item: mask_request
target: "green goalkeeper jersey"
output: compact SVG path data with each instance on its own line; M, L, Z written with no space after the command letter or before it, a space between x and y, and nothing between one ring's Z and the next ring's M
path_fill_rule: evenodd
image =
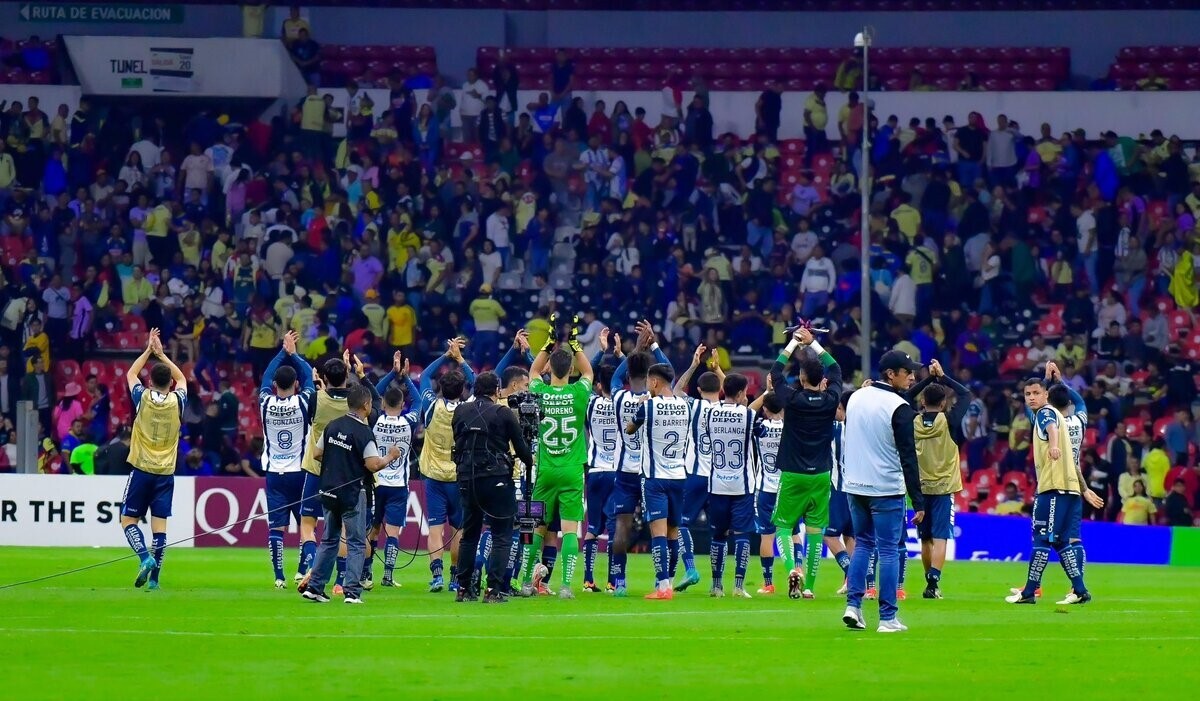
M530 385L530 391L538 396L543 416L540 424L538 444L538 471L577 472L581 475L587 455L587 440L585 428L586 413L591 393L591 383L582 379L561 387L552 386L540 379L534 379Z

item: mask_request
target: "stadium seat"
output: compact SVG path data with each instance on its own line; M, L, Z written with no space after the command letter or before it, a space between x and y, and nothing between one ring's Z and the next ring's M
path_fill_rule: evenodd
M1018 347L1010 349L1000 366L999 371L1001 375L1009 375L1024 373L1027 353L1025 349Z
M76 360L67 359L53 362L55 378L60 383L75 382L79 381L80 367Z

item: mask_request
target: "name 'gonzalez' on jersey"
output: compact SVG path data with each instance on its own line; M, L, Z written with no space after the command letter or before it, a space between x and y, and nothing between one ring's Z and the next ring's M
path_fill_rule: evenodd
M619 429L617 449L614 460L621 473L641 474L645 435L645 427L641 426L635 433L631 434ZM636 393L622 388L613 394L613 403L618 427L623 427L634 422L639 410L643 405L639 397L646 396L646 392Z
M783 421L779 419L769 419L761 418L756 421L755 430L755 441L757 468L759 490L769 493L778 493L780 480L780 471L776 463L783 430Z
M653 479L685 479L687 472L687 457L693 408L689 400L677 397L655 397L646 401L637 411L635 423L644 420L645 446L642 463L642 476Z
M315 391L302 391L281 399L269 390L260 392L260 407L264 438L263 452L261 461L264 471L274 473L288 473L300 471L312 418L312 403L315 398Z
M618 443L618 424L613 399L593 394L588 404L586 422L589 445L587 464L596 472L613 472L616 468L615 460Z
M393 446L399 447L400 455L375 474L376 485L391 487L408 487L409 466L413 435L419 419L418 411L411 411L400 415L393 416L384 414L379 417L373 428L376 443L380 452L385 455Z

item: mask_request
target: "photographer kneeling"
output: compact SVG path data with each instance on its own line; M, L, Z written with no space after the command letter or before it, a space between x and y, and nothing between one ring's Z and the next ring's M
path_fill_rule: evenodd
M462 404L455 413L453 420L454 456L464 518L459 563L473 562L485 518L496 544L510 542L517 509L511 449L524 464L530 465L533 461L529 445L522 433L516 414L506 406L498 405L499 379L493 372L479 374L475 383L475 401ZM484 603L501 603L507 600L503 578L509 552L502 547L492 547L487 569L487 587ZM472 590L472 569L460 566L457 574L461 600L473 600L480 592Z

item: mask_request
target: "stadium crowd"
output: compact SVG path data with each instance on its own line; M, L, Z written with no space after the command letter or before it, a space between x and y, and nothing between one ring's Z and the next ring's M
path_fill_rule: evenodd
M1029 429L1015 384L1053 359L1086 401L1091 421L1085 458L1093 487L1116 506L1096 517L1117 518L1138 495L1150 498L1134 521L1191 522L1191 512L1163 512L1173 490L1193 509L1200 491L1197 290L1200 261L1200 151L1190 161L1177 137L1056 132L1051 124L1021 126L1018 115L910 116L875 114L854 93L839 114L830 114L820 85L799 114L783 113L780 84L763 92L755 105L757 134L716 134L702 83L666 87L662 121L649 125L641 105L588 103L575 93L571 56L561 51L550 75L551 90L529 105L516 105L517 78L502 60L492 75L470 74L457 95L441 78L396 76L383 106L351 83L349 108L339 109L317 89L269 124L202 110L185 122L150 111L124 115L87 102L46 113L34 98L0 106L0 239L4 252L0 362L0 461L12 466L16 401L33 401L43 426L42 470L93 472L93 452L120 435L122 401L88 361L144 345L145 329L159 327L173 357L186 359L191 383L179 474L257 474L259 446L238 433L254 403L251 391L288 329L299 334L299 351L314 362L349 348L366 360L384 361L397 348L421 364L439 355L441 340L463 334L476 369L495 365L519 325L540 348L550 311L583 312L585 352L593 353L603 326L623 330L645 314L654 319L677 366L686 366L697 341L717 349L723 367L764 365L800 318L830 328L828 348L844 369L860 367L860 185L870 187L872 357L898 347L926 365L936 358L975 393L964 423L969 508L1011 513L1030 499ZM300 65L314 48L308 27L296 27L288 45ZM803 123L806 141L777 139L783 121ZM862 122L871 131L869 175L861 174ZM841 140L823 137L832 120Z

